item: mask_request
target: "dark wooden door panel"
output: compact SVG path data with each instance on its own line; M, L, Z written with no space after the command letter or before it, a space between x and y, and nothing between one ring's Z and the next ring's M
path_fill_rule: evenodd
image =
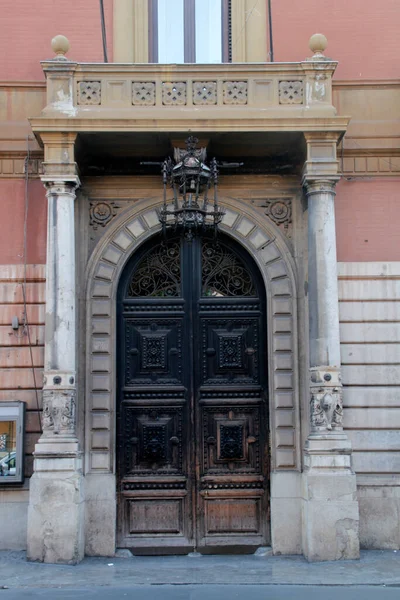
M203 429L202 444L202 476L214 474L237 475L244 473L262 473L263 462L262 458L263 446L263 441L260 437L260 409L258 405L248 407L235 405L229 406L226 402L225 406L201 405Z
M128 317L125 321L125 358L126 362L125 375L125 386L146 385L156 384L160 386L165 385L175 385L182 384L183 340L183 318L163 318L155 314L152 318L133 319Z
M207 318L201 317L202 344L200 349L202 358L202 376L201 385L250 385L259 384L259 363L258 332L259 324L257 318L241 318L236 316L235 318Z
M241 550L268 542L268 467L265 348L264 343L265 311L262 285L252 266L245 264L241 251L195 238L191 243L183 239L153 245L132 261L121 281L119 296L119 399L117 419L119 448L118 467L118 544L143 554L187 552L196 547L205 552L226 548Z
M131 406L124 403L121 412L121 420L123 424L123 431L124 443L123 447L124 461L122 470L124 478L137 475L149 475L155 478L161 474L184 474L186 470L183 454L183 447L187 442L183 438L183 424L185 407L163 406Z

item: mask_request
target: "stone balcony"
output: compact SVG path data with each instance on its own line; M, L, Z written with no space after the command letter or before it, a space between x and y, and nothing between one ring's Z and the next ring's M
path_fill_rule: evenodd
M204 144L211 144L213 153L218 156L256 156L263 158L281 155L293 165L303 163L306 155L305 144L307 134L320 136L322 144L329 148L328 161L336 156L335 146L346 130L349 118L337 116L332 100L332 79L337 63L325 57L320 48L314 49L314 56L302 62L290 63L244 63L163 65L157 64L77 63L65 58L65 48L68 43L64 37L64 45L54 58L42 63L46 78L46 105L39 116L29 120L39 142L45 146L45 170L61 166L75 154L75 160L80 161L79 148L84 148L84 154L88 162L108 161L108 157L158 157L166 155L174 141L190 133L205 138ZM62 151L66 143L70 149L69 159L64 162ZM73 148L78 135L79 143Z
M265 131L306 130L319 130L324 120L323 129L340 126L332 100L332 76L338 63L328 60L309 60L297 63L220 64L205 65L195 64L172 65L150 64L91 64L54 60L41 63L47 78L47 104L39 117L31 120L34 131L46 130L89 131L142 131L150 128L176 131L197 128L200 120L202 131L253 130Z

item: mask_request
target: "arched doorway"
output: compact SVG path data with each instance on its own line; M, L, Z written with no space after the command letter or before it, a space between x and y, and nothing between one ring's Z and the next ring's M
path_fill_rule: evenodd
M117 546L131 548L136 553L156 553L229 550L244 551L269 543L269 480L266 317L265 290L258 268L239 244L221 234L216 242L210 238L188 240L178 237L163 241L161 237L154 237L133 256L124 268L118 290L118 333L117 472L118 521Z

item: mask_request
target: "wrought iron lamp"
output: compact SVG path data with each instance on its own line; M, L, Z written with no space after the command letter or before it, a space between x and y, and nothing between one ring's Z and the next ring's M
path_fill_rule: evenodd
M211 160L209 166L205 165L206 157L206 148L197 148L198 139L191 135L186 141L186 150L175 148L174 153L174 161L169 158L164 161L162 167L164 194L162 207L158 212L159 219L162 225L164 234L168 228L181 229L189 240L194 234L207 229L214 229L215 234L225 213L218 204L218 165L215 158ZM172 201L167 202L167 188L173 188L173 197ZM213 200L209 201L209 191L213 186Z

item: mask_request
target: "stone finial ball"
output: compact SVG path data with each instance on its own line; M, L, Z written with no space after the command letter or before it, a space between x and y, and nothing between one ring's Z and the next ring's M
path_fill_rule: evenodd
M70 47L69 41L68 40L65 36L61 35L57 35L52 39L51 44L52 49L55 53L57 55L65 55L68 51Z
M318 33L317 33L313 35L312 35L309 41L309 47L313 53L323 53L327 46L328 42L326 36L322 34Z

